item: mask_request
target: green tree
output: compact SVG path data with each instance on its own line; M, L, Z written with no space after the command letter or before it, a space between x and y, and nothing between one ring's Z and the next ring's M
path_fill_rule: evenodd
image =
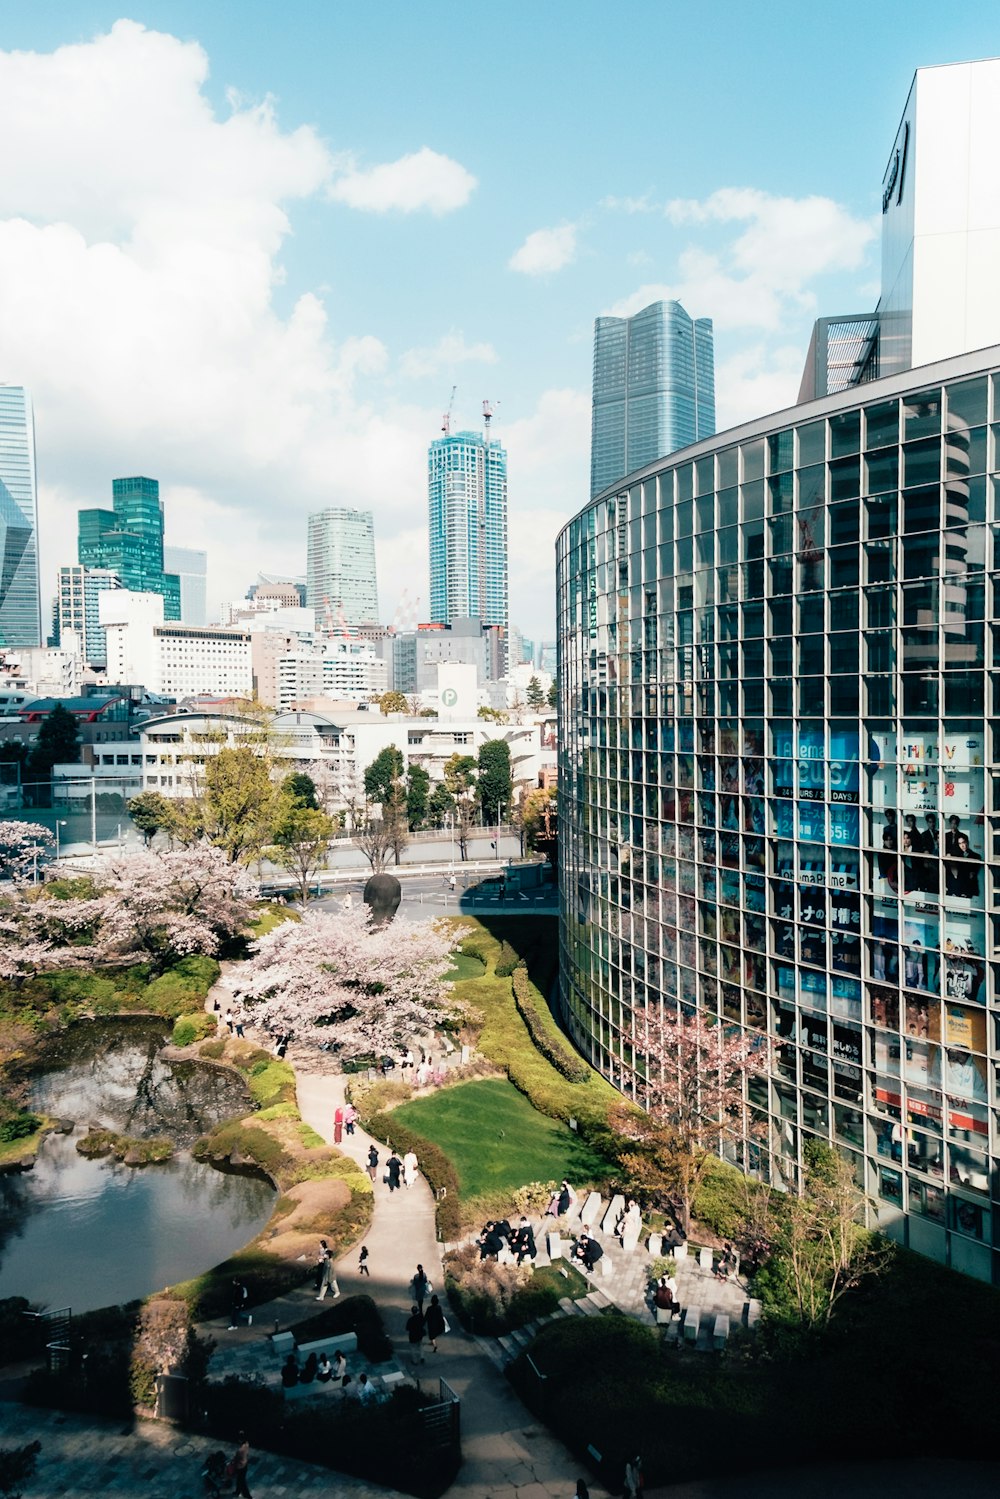
M336 830L335 820L318 809L299 802L289 801L280 815L274 833L274 847L268 852L275 861L297 878L302 903L308 902L311 880L325 865Z
M269 755L256 753L251 747L227 748L205 758L204 770L205 788L200 803L205 833L211 843L224 850L231 863L249 862L257 858L272 840L274 827L282 809L280 793L271 778L272 765Z
M380 803L384 807L398 797L404 770L404 762L402 753L396 746L390 745L384 748L366 768L364 774L364 786L365 794L369 801Z
M146 791L127 801L127 810L136 828L142 835L145 844L148 848L158 832L169 828L171 821L171 808L168 799L158 792Z
M454 798L443 782L437 782L431 791L428 802L427 819L431 827L440 828L444 825L445 819L454 812L455 804Z
M377 701L381 714L386 715L395 713L410 714L410 705L404 694L398 691L387 691L380 696Z
M537 676L531 676L526 691L526 697L527 705L533 709L538 709L545 705L545 692Z
M311 776L303 772L292 772L285 777L281 784L282 794L290 801L302 807L313 810L319 810L319 804L315 782Z
M551 848L555 846L557 834L557 791L555 787L534 788L525 798L521 815L525 838L529 849L549 854Z
M509 814L511 810L513 786L510 748L505 740L493 739L484 741L479 750L478 761L478 794L482 807L484 820L491 824L499 821L504 811Z
M79 731L75 717L58 702L41 722L37 736L27 755L25 768L28 780L36 783L32 799L39 805L48 805L51 797L51 776L54 765L61 763L77 763L80 759Z
M557 683L554 679L548 690L547 697L547 705L551 708L556 709L558 705L559 696Z
M509 722L509 714L502 710L494 708L490 706L480 706L477 711L477 716L485 721L501 725L507 725Z
M443 769L444 785L453 800L455 812L455 832L462 860L467 860L469 834L474 823L477 803L476 792L477 760L473 757L456 752L445 763Z
M407 776L406 804L408 828L413 831L427 819L430 785L430 776L426 769L418 764L410 764Z

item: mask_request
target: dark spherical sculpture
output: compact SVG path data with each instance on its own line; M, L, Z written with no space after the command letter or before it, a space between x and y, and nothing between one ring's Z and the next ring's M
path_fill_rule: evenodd
M367 880L362 898L371 911L371 926L380 926L390 923L393 919L399 906L401 897L401 888L399 880L391 874L382 873L373 875Z

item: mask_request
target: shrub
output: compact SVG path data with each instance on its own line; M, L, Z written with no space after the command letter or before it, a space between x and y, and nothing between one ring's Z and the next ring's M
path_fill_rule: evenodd
M543 1004L529 978L526 966L521 962L514 970L512 976L512 991L517 1010L523 1020L534 1045L559 1073L573 1083L584 1084L590 1080L591 1069L563 1040L547 1010L543 1011Z
M347 1087L347 1095L349 1100L358 1110L361 1117L369 1117L395 1107L396 1105L407 1101L412 1095L413 1090L410 1084L401 1080L381 1079L370 1081L356 1076Z
M412 1149L418 1157L420 1167L437 1200L436 1217L438 1236L445 1241L452 1241L458 1238L462 1230L458 1176L449 1158L437 1145L412 1131L388 1113L377 1113L362 1120L367 1132L378 1139L389 1139L400 1154Z
M735 1241L740 1239L746 1220L748 1203L748 1181L741 1171L715 1157L709 1159L704 1174L695 1194L692 1205L694 1217L721 1238Z
M291 1065L284 1061L269 1057L254 1060L249 1068L248 1085L250 1093L258 1107L267 1108L275 1104L295 1100L295 1076Z
M175 1021L171 1039L175 1047L185 1047L215 1035L217 1028L215 1016L203 1010L195 1012L182 1015Z
M143 998L143 1006L169 1018L175 1018L189 1012L205 998L221 972L218 962L213 958L196 954L185 957L147 985Z
M0 1100L0 1143L10 1143L27 1138L41 1128L43 1120L29 1110L12 1105Z
M225 1052L226 1044L224 1038L218 1038L203 1043L199 1048L199 1056L206 1059L213 1060L221 1058Z
M496 977L511 977L518 966L522 963L522 959L505 937L501 943L500 951L494 967Z

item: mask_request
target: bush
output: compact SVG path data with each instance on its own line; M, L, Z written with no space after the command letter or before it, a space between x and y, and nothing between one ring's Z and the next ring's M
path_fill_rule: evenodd
M516 1007L536 1048L556 1069L559 1073L573 1083L586 1084L591 1077L591 1069L569 1046L562 1038L552 1018L529 978L526 966L520 962L512 974L512 990Z
M408 1101L413 1092L411 1085L401 1080L385 1079L369 1081L365 1078L356 1077L347 1087L347 1098L355 1106L362 1117L369 1117L392 1108L401 1103Z
M494 972L497 977L511 977L518 966L522 963L522 959L505 937L501 942L500 951L495 963Z
M171 1039L173 1045L179 1048L191 1045L198 1041L213 1037L218 1029L215 1016L203 1010L194 1012L182 1015L175 1021Z
M190 1012L204 1000L213 984L217 981L221 971L218 962L213 958L202 955L188 955L147 985L143 998L144 1006L171 1019Z
M412 1131L388 1113L377 1113L361 1120L366 1131L377 1139L389 1139L400 1154L412 1149L418 1157L421 1169L437 1200L436 1219L439 1238L447 1242L457 1239L462 1231L459 1181L452 1162L437 1145Z
M268 1057L251 1062L247 1080L250 1093L258 1107L263 1109L282 1102L294 1102L296 1096L294 1070L288 1062Z
M748 1201L748 1180L738 1169L713 1156L708 1162L704 1174L693 1199L692 1206L694 1217L722 1239L734 1241L739 1239L746 1220Z
M43 1120L28 1109L21 1108L0 1099L0 1143L10 1143L27 1138L41 1128Z
M224 1038L218 1038L203 1043L199 1048L199 1056L206 1059L213 1060L221 1058L225 1052L226 1044Z

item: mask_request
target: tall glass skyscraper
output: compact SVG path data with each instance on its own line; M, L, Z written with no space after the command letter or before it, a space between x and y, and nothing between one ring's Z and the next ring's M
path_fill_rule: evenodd
M1000 348L994 347L874 381L746 425L680 452L593 499L558 538L562 1003L573 1038L606 1076L642 1102L648 1035L681 1012L766 1034L779 1043L770 1074L748 1083L744 1115L719 1147L733 1161L790 1191L800 1184L804 1146L812 1137L836 1142L873 1205L871 1219L896 1239L961 1271L1000 1282L1000 682Z
M324 629L328 614L334 628L342 621L349 626L378 622L378 597L373 513L346 507L330 507L309 516L307 554L307 606L315 611L317 629Z
M207 555L206 551L164 545L164 566L179 578L181 601L181 619L186 625L203 626L208 623L207 604Z
M498 440L468 431L444 436L430 444L429 455L430 618L433 622L449 624L460 618L479 618L483 624L501 627L506 638L508 623L507 453Z
M595 321L591 463L591 495L596 495L629 474L688 444L711 436L715 431L714 349L712 319L692 319L678 301L658 301L629 318L601 317Z
M37 493L33 416L29 393L20 386L0 384L0 646L35 647L43 641L42 629L37 532Z
M157 480L136 476L113 480L113 509L88 509L80 511L78 517L78 561L83 566L117 573L123 587L129 591L158 593L164 598L164 619L180 621L180 579L175 573L164 573L163 512Z

